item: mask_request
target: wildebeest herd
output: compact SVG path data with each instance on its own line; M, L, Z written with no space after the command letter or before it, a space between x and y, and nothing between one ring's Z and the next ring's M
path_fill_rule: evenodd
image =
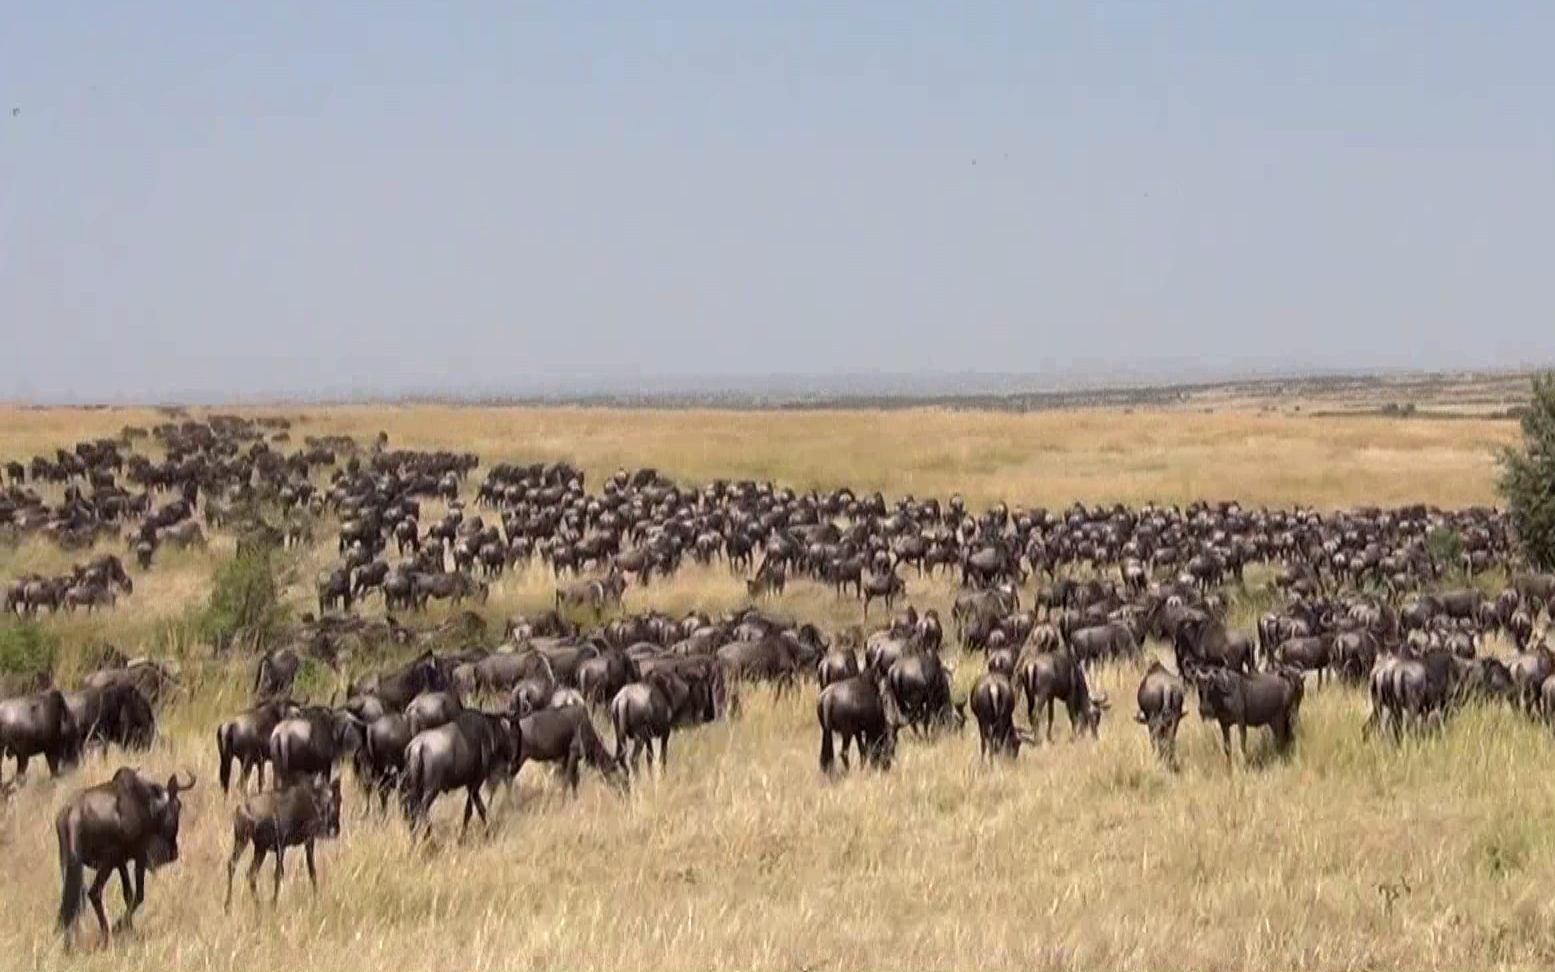
M1177 730L1191 703L1217 729L1228 760L1251 728L1267 728L1277 754L1297 743L1303 697L1331 679L1366 690L1372 711L1359 731L1392 739L1442 725L1460 706L1482 699L1555 721L1555 659L1543 636L1555 603L1555 577L1523 570L1506 517L1492 509L1245 509L1237 503L969 510L963 501L791 489L752 480L685 487L651 469L618 472L589 493L583 471L564 463L494 464L464 502L476 455L411 451L334 436L288 451L288 423L219 416L138 430L9 466L0 527L78 548L121 541L146 572L163 544L205 542L198 522L280 550L306 545L331 523L339 562L322 572L295 636L253 660L253 706L213 728L221 790L238 790L226 890L246 853L251 887L271 854L277 895L288 848L301 847L315 885L315 842L340 834L343 768L379 813L394 805L415 837L426 834L439 795L463 792L462 831L501 794L512 810L512 783L527 763L550 763L573 790L586 769L625 789L643 764L667 765L672 734L739 715L742 690L762 682L785 694L813 681L821 769L832 774L857 762L890 770L901 740L977 725L980 752L989 760L1051 741L1059 705L1075 735L1097 735L1113 701L1093 688L1099 666L1140 665L1136 718L1165 767L1178 767ZM144 872L176 861L180 798L195 782L123 770L67 802L56 821L63 881L60 926L73 925L84 895L107 934L101 892L119 874L130 919L144 898ZM49 686L0 702L0 754L63 772L88 745L146 748L156 735L156 709L179 691L178 673L155 660L111 657L74 692ZM6 610L24 615L105 604L134 584L115 554L99 553L65 577L19 577L7 589ZM746 578L747 606L721 613L626 611L631 591L671 579L687 563L724 566ZM495 627L478 612L508 570L542 563L557 579L554 598ZM860 623L830 630L763 605L801 581L858 601ZM299 672L309 663L337 673L344 692L325 703L295 697ZM945 613L913 603L914 588L937 576L959 585ZM959 698L952 648L984 668ZM404 624L436 600L451 605L433 624ZM1506 637L1516 652L1500 658L1485 650L1487 635ZM342 670L392 655L352 678ZM51 508L39 487L64 494Z

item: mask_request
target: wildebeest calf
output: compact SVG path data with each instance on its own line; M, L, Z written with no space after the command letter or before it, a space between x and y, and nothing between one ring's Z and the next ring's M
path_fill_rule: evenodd
M259 793L247 798L234 814L234 844L228 865L224 908L230 908L233 876L238 863L251 844L254 850L247 879L252 893L257 900L257 876L267 854L275 854L273 902L278 900L284 869L284 853L289 846L303 845L311 888L317 893L317 876L315 860L315 841L319 838L336 838L340 833L341 781L336 777L326 784L314 777L281 789Z

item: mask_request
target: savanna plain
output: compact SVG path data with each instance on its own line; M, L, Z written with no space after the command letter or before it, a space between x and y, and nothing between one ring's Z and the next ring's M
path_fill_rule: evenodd
M1164 769L1132 716L1141 667L1111 664L1097 678L1114 703L1096 740L1072 740L1061 713L1053 746L1026 747L1016 761L980 761L975 730L903 741L894 769L828 778L818 770L815 689L746 692L739 717L675 734L667 772L641 776L625 795L587 775L576 798L549 772L526 768L511 798L496 800L490 827L458 840L458 800L440 801L429 840L413 843L400 816L371 813L348 779L341 837L320 846L321 891L313 898L294 853L278 906L253 903L241 886L230 915L221 909L234 803L216 787L214 725L249 704L252 658L215 658L209 647L171 633L205 598L234 538L217 530L208 551L166 551L114 610L42 620L58 640L57 680L70 684L93 642L177 658L184 688L159 714L159 740L130 760L159 775L192 768L201 782L186 798L180 861L154 875L134 930L99 946L88 915L80 948L67 956L54 926L60 887L52 816L76 788L106 779L126 757L116 749L55 782L37 765L0 814L0 967L20 969L784 969L1303 969L1548 968L1555 959L1555 749L1549 731L1504 708L1470 707L1439 732L1401 742L1362 738L1365 691L1336 683L1309 685L1294 754L1276 759L1259 739L1248 765L1227 766L1216 729L1190 710L1180 735L1181 772ZM593 486L619 468L654 467L682 484L755 477L794 487L965 498L969 508L1235 499L1248 507L1495 503L1495 449L1517 439L1517 423L1500 419L1283 415L1243 411L1071 411L1026 415L930 410L797 413L294 406L244 412L290 416L293 436L386 433L391 447L472 450L483 462L572 460ZM0 409L0 459L25 458L86 438L167 419L154 410ZM748 604L743 578L717 562L626 590L625 610L721 612ZM556 581L539 563L496 581L481 611L496 643L506 616L548 608ZM829 634L861 621L858 601L796 579L769 609L816 622ZM311 605L313 575L336 557L327 519L314 548L288 553L288 600L297 616ZM0 545L0 577L62 570L80 556L32 539ZM906 573L908 601L948 617L955 581ZM1246 630L1266 602L1266 575L1251 570L1230 619ZM959 699L982 669L981 658L950 647Z

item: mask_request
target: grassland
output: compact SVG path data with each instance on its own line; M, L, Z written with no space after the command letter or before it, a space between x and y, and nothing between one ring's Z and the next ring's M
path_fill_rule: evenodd
M1116 705L1096 742L1071 742L1061 714L1056 742L1007 765L979 765L974 733L906 743L896 770L826 782L817 771L812 696L753 695L738 720L675 736L669 771L622 796L590 779L575 801L547 774L526 771L513 804L497 806L492 832L458 842L456 806L440 806L431 844L412 847L401 825L348 802L344 837L321 853L322 893L312 902L295 855L278 909L252 906L243 888L230 918L220 910L232 802L214 788L214 720L244 706L243 663L207 661L198 646L175 640L192 694L165 712L163 740L142 762L150 770L193 767L203 780L186 807L182 861L155 877L137 931L67 958L50 926L59 895L50 814L77 785L106 777L118 755L54 784L38 772L0 818L0 967L76 969L507 968L1017 969L1124 968L1537 968L1555 961L1555 780L1549 734L1504 711L1471 710L1439 736L1396 747L1361 740L1364 698L1332 685L1309 691L1298 752L1286 762L1257 751L1251 767L1228 769L1209 727L1184 723L1182 774L1160 770L1132 718L1136 669L1114 668L1101 679ZM365 407L279 411L302 418L292 435L388 432L392 445L469 449L489 460L571 458L596 479L620 466L652 465L686 480L767 476L800 488L832 485L1046 505L1233 497L1252 504L1493 503L1494 447L1515 437L1514 423L1188 412L993 414L928 411L881 413L728 413ZM70 649L105 636L129 649L171 645L165 635L205 593L214 563L231 546L220 538L210 553L167 556L112 615L61 619L55 630ZM158 419L154 412L0 410L0 459ZM741 581L715 566L628 594L628 608L724 610L744 602ZM857 604L800 582L775 607L837 627L859 621ZM497 584L488 615L541 606L552 584L538 567ZM65 554L33 542L0 551L0 577L69 561ZM913 602L944 607L953 588L909 578ZM291 597L300 605L323 550L300 556ZM978 664L964 658L956 681L970 685Z

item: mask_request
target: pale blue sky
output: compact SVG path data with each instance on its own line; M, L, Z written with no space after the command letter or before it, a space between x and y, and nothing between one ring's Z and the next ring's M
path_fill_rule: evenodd
M671 376L788 373L1031 371L1040 381L1142 370L1502 366L1555 361L1555 4L1458 2L858 4L774 3L0 3L0 398L212 396L415 389L490 391Z

